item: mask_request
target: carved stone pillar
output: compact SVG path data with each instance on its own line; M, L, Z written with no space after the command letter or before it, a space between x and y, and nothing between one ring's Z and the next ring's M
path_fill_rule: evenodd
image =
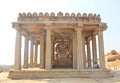
M84 39L85 34L83 30L82 34L82 38L83 48L83 54L84 64L84 68L86 68L86 61L85 48L85 37Z
M38 55L38 42L36 40L35 45L35 51L34 62L34 66L37 67Z
M72 38L73 42L73 69L77 69L77 33L75 32L73 32L73 40Z
M88 67L91 67L91 54L90 45L90 41L87 41L87 56L88 60L87 58L88 62Z
M83 42L82 38L83 40L82 35L82 30L83 29L79 28L77 30L76 28L77 34L77 68L78 70L83 69L84 69L84 61L83 48Z
M29 41L28 36L25 36L25 41L24 54L24 63L23 67L26 68L28 68L28 53Z
M14 28L16 28L17 32L16 33L16 39L15 52L15 56L14 69L17 70L21 70L21 30L19 26L17 25L15 25Z
M50 65L52 65L51 62L51 51L52 53L51 48L52 48L51 45L51 31L52 30L48 29L46 31L46 58L45 62L46 60L45 64L45 68L49 70L49 68L50 70L52 66Z
M45 35L46 34L42 33L40 35L40 67L42 70L45 66Z
M30 54L30 68L33 68L33 45L34 41L32 40L31 39L31 43Z
M105 62L104 49L103 38L103 34L102 30L99 30L98 33L98 38L99 50L99 59L100 69L105 69Z
M51 69L53 66L54 54L54 34L51 30Z
M96 36L93 32L92 42L92 46L93 56L93 66L94 64L95 63L97 62L97 54L96 41Z

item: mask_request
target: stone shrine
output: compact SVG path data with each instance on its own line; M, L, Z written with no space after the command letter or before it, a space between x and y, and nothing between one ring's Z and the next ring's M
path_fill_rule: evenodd
M70 14L68 13L62 14L64 13L60 12L56 15L52 12L53 13L44 13L46 14L41 13L37 14L37 13L30 14L32 13L19 13L18 20L17 22L13 22L12 24L14 29L16 29L16 34L15 55L14 69L9 71L9 76L7 77L14 78L41 78L62 77L110 77L110 71L105 68L104 48L103 39L103 31L107 29L107 27L106 23L101 22L101 18L100 15L98 15L90 13L89 14L83 13L84 14L78 13L77 15L74 13ZM21 43L22 35L25 39L24 52L24 59L22 60L21 57L21 49L22 41ZM96 64L100 67L96 68L94 67L94 64ZM22 66L21 61L22 61L24 61ZM38 46L40 46L40 47L39 51ZM29 46L30 48L30 53L29 50ZM39 60L40 63L38 63L38 60ZM38 54L38 50L40 53ZM38 57L39 56L40 60Z

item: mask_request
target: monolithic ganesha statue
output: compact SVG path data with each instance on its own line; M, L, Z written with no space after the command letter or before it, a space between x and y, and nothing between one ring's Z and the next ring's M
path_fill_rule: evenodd
M56 44L55 50L56 48L55 53L54 59L68 59L72 58L71 55L72 57L70 50L70 45L69 41L64 41L64 39L62 39L61 42L57 43Z

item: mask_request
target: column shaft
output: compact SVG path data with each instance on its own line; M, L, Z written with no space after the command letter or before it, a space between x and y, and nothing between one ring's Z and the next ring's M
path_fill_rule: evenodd
M76 69L77 69L77 33L75 32L73 32L73 68Z
M34 67L38 67L37 66L38 54L38 42L36 42L35 45L35 50L34 63Z
M99 59L100 69L105 69L105 60L104 51L103 38L103 32L101 31L98 32L98 37L99 49Z
M54 35L55 34L51 33L51 69L53 65L52 63L54 58Z
M81 33L83 34L82 37L83 49L83 54L84 64L84 68L86 68L86 61L85 48L85 40L84 36L85 36L84 32Z
M44 53L45 47L45 36L42 32L41 34L40 39L40 67L42 70L45 66L45 51Z
M95 62L96 64L97 62L97 54L96 41L96 37L97 36L93 35L92 43L92 47L93 51L92 49L93 53L93 66Z
M83 69L84 69L84 62L83 49L83 45L82 40L83 42L82 37L82 30L77 30L77 68L78 70Z
M88 63L88 67L91 67L91 54L90 45L90 41L87 41L87 51Z
M49 68L50 70L52 66L51 65L51 34L50 30L47 29L46 32L47 30L46 37L46 58L45 62L46 60L45 64L45 68L49 70Z
M16 39L15 52L15 56L14 69L17 70L21 70L21 29L20 31L19 26L16 34Z
M26 35L25 39L25 43L24 52L24 63L23 67L26 68L28 68L28 53L29 41L28 37Z
M31 40L31 44L30 53L30 68L33 68L33 40Z

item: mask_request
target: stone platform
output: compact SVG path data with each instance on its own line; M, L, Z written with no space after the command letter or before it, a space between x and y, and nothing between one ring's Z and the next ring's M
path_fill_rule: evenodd
M29 79L33 78L31 79L46 78L63 78L68 77L66 78L73 77L104 77L102 78L107 77L111 77L110 72L110 70L104 69L86 69L82 70L68 69L54 69L50 70L38 69L40 70L36 69L35 70L31 69L27 69L25 70L11 70L10 69L8 78L15 79Z

